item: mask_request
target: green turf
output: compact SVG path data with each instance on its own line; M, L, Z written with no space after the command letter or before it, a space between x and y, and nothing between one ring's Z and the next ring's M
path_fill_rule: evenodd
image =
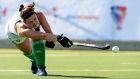
M30 71L30 63L28 59L22 55L22 54L19 50L15 49L0 49L0 79L140 79L140 51L121 51L117 53L113 53L110 51L95 51L75 50L46 50L46 64L49 75L50 76L44 77L39 77L36 75L32 75ZM12 71L14 70L20 70L18 71Z

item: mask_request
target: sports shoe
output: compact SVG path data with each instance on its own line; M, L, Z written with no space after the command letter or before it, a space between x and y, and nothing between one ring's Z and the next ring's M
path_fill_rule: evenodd
M37 68L38 70L36 63L36 61L35 60L31 60L31 70L33 74L36 74L37 72Z
M41 66L39 67L37 72L38 76L47 76L48 75L45 69L45 66Z

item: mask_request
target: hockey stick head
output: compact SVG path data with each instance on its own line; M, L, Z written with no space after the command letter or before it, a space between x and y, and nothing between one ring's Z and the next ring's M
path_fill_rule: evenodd
M108 50L110 48L110 44L106 44L105 46L100 49L104 50Z

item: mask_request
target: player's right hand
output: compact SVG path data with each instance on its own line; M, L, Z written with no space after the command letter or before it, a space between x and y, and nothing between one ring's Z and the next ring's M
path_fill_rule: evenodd
M45 41L45 46L49 48L54 48L55 45L54 42Z

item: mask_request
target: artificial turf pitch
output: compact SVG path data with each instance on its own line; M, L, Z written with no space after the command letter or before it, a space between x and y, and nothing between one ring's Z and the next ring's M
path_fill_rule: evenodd
M30 70L30 63L29 59L22 55L22 52L16 49L0 49L0 79L140 79L140 51L121 51L117 53L112 53L111 51L107 51L97 50L98 51L92 50L46 50L46 70L47 70L49 75L46 77L40 77L36 75L32 75L31 71Z

